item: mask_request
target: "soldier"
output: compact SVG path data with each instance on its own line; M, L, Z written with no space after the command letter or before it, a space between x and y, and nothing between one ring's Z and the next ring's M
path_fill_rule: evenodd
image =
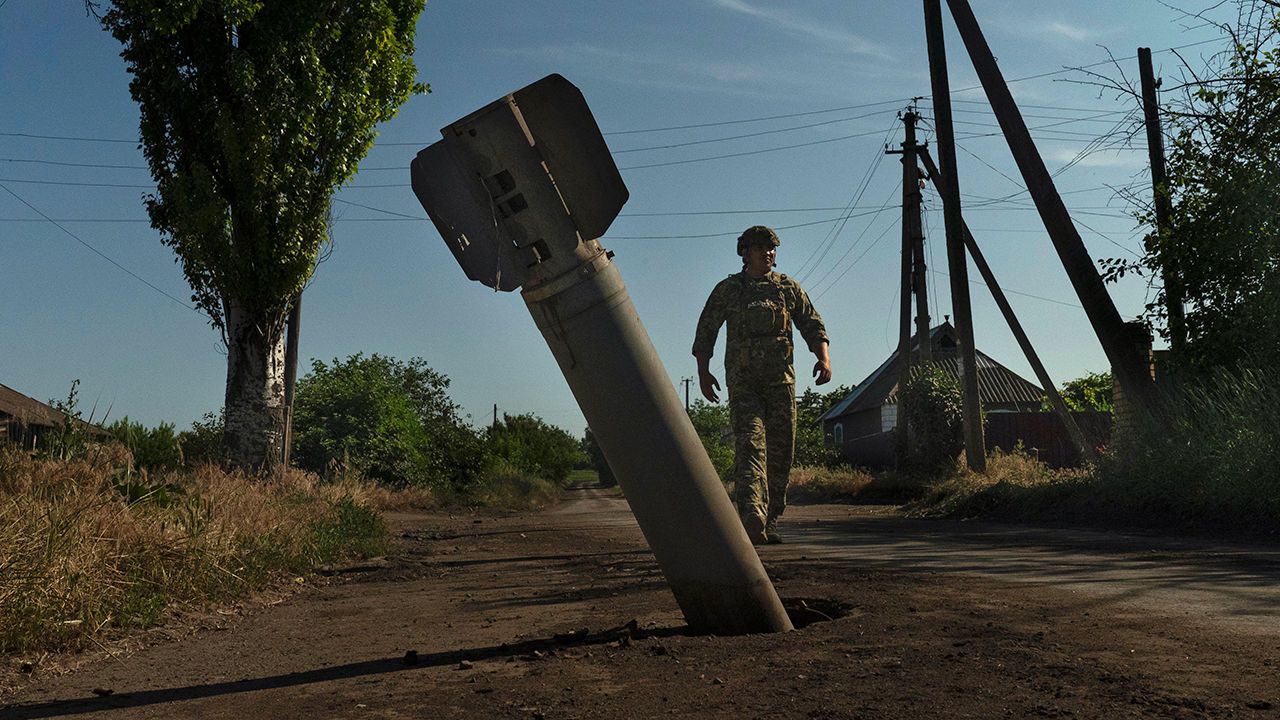
M720 325L727 322L725 370L735 448L735 504L753 544L782 542L775 525L786 504L786 490L794 452L795 408L792 325L797 327L817 361L812 369L818 385L829 383L832 373L828 350L829 341L821 318L795 279L773 272L779 238L771 228L753 225L737 239L737 252L743 259L743 270L719 282L710 294L698 322L692 351L697 361L701 392L711 402L718 402L720 386L709 367Z

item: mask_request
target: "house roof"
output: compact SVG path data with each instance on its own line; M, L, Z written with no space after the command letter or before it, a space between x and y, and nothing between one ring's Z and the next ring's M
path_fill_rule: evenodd
M57 426L65 423L65 415L46 404L0 384L0 414L5 414L13 417L29 425Z
M1019 405L1040 403L1044 397L1043 390L1005 367L980 351L975 351L975 363L977 367L979 399L983 405ZM898 378L896 371L898 354L896 348L884 362L863 381L857 385L854 391L821 417L823 421L838 418L869 408L896 401ZM930 329L929 339L933 364L955 378L960 378L960 361L957 345L958 337L954 328L948 321ZM913 336L912 355L918 354L919 342Z

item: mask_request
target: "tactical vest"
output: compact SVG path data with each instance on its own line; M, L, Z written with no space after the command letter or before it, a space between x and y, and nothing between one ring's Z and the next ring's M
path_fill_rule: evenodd
M732 385L756 386L794 383L792 332L792 320L785 293L786 275L753 279L739 272L737 311L728 317L726 347L726 372L728 382Z

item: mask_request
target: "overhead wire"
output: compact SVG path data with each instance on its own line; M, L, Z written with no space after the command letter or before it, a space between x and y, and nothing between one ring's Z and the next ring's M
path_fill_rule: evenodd
M847 223L847 221L830 228L823 238L800 266L795 274L800 281L804 281L808 276L827 255ZM877 146L874 150L874 156L872 161L856 186L846 206L851 208L857 205L867 190L871 180L884 157L881 147ZM892 134L897 123L895 118L885 130L882 145L887 143Z
M0 184L0 188L7 192L21 203L98 256L143 284L177 304L195 312L205 314L201 310L181 300L152 283L104 253L94 246L69 230L57 221L48 216L38 208L23 198L4 184Z
M824 274L811 284L815 286L820 285L830 274L837 267L857 248L880 214L889 209L894 197L898 192L898 186L890 188L890 193L880 208L862 229L842 255L828 267ZM797 279L808 284L808 279L817 269L817 264L802 278Z

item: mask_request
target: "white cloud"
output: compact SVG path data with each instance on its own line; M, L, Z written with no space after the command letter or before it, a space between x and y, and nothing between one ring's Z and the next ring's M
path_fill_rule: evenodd
M713 0L715 4L722 8L762 20L789 31L834 44L852 53L888 59L893 57L885 47L859 35L834 28L817 21L792 15L775 8L753 5L743 0Z
M1054 21L1047 24L1045 28L1049 33L1061 36L1071 40L1080 42L1088 40L1096 36L1096 34L1086 29L1060 21Z

